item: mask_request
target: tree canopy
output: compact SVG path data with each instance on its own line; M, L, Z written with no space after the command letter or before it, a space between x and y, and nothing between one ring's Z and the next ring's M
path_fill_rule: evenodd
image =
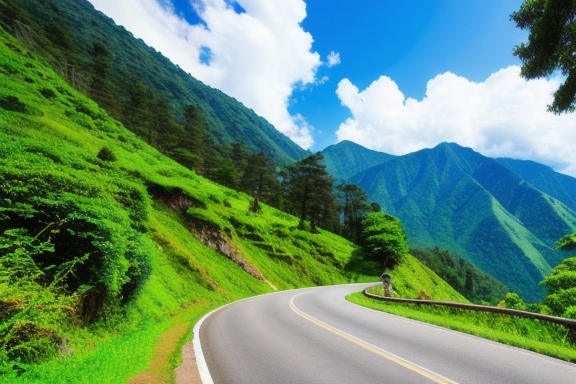
M542 281L541 283L546 289L548 293L543 303L549 307L553 315L561 316L571 318L576 318L576 257L572 257L566 259L560 264L553 269L552 274Z
M382 212L372 212L367 214L362 222L363 227L362 236L362 245L368 257L381 263L384 270L390 270L395 268L402 260L409 250L407 243L407 237L399 219Z
M548 76L558 69L567 78L554 94L554 102L548 106L549 110L558 114L564 112L574 112L576 104L576 2L569 0L525 0L518 11L512 14L511 18L516 24L518 28L529 31L529 40L527 44L523 43L515 47L514 54L520 58L523 63L521 73L524 78L531 79Z

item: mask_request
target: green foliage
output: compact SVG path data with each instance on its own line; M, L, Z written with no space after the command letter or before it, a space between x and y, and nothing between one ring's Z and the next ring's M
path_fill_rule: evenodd
M40 111L43 115L0 109L0 226L5 233L0 235L0 325L0 365L4 380L13 383L88 382L96 376L101 383L125 382L132 375L145 369L151 358L151 349L163 330L189 308L188 319L198 318L209 310L231 301L275 290L376 279L345 268L356 246L343 239L321 230L315 235L297 229L298 219L263 204L257 214L249 212L253 197L217 185L170 160L112 119L97 105L73 89L46 66L30 58L22 45L0 30L0 66L19 69L13 76L1 75L0 98L12 93L29 109ZM246 154L243 171L245 176L253 155ZM56 96L47 98L38 90L51 89ZM237 148L230 151L230 158L243 152ZM34 85L24 81L26 77L35 79Z
M337 208L333 191L334 178L327 173L325 167L322 163L323 156L321 152L308 156L308 157L294 164L288 165L281 174L284 189L285 201L284 209L288 212L300 216L299 228L305 228L305 220L309 219L311 233L317 233L317 226L330 230L334 228L338 220Z
M358 247L343 239L319 228L317 235L298 229L299 219L262 203L258 213L249 211L254 198L209 181L166 157L113 119L99 106L72 88L46 65L34 58L23 45L0 29L0 68L13 68L13 74L2 69L0 97L13 95L37 114L0 109L0 227L13 229L2 235L0 295L2 327L6 318L19 326L3 330L0 343L10 340L0 354L1 380L12 383L119 383L146 369L152 358L153 347L163 331L174 324L175 319L192 322L211 309L231 301L279 289L374 280L381 271L375 264L354 259ZM39 8L49 4L60 13L74 12L77 3L41 2ZM244 154L248 160L240 171L240 184L247 173L252 155ZM237 147L223 153L228 160L243 152ZM116 160L107 162L103 148L108 148ZM56 96L47 98L39 90L51 89ZM158 133L155 127L150 138L160 144ZM1 0L1 9L14 9ZM174 148L168 139L161 148ZM20 324L12 316L22 316Z
M506 344L526 349L576 363L576 353L575 346L570 340L567 329L562 325L541 321L500 314L465 310L447 307L409 304L397 304L378 301L365 297L360 292L346 297L352 302L375 309L418 320L478 336Z
M342 207L344 219L343 224L343 236L354 243L359 243L361 237L362 227L362 221L366 213L374 208L368 204L368 198L365 192L359 187L353 184L339 184L336 188L338 192L340 192L343 202Z
M82 264L89 258L88 254L58 265L46 265L35 260L42 259L44 254L55 250L50 237L58 232L58 230L50 230L48 239L40 240L41 235L48 231L56 223L51 223L33 238L23 229L6 230L0 237L0 375L19 366L14 362L26 364L39 362L55 356L62 342L61 337L58 332L63 323L71 323L75 316L73 304L81 290L71 293L66 289L65 281L69 275L73 274L78 264Z
M524 78L531 79L549 76L557 69L567 78L554 94L554 102L547 108L554 113L573 112L575 108L576 98L576 64L573 59L573 36L576 25L575 19L576 11L576 3L569 1L525 0L518 11L512 14L511 18L518 28L529 31L528 44L523 43L515 47L514 54L520 58L523 64L521 73Z
M368 258L379 262L384 270L391 270L401 263L402 259L408 252L407 238L399 219L382 212L373 212L366 214L362 222L363 227L361 244Z
M519 295L515 293L507 293L505 298L499 305L499 306L512 309L523 310L527 310L527 306L525 302L521 299Z
M375 166L383 163L394 158L395 156L367 149L357 144L347 140L345 140L330 146L321 151L324 157L323 161L326 166L326 171L339 180L346 181L356 174Z
M556 249L561 249L567 251L571 251L576 249L576 233L572 233L564 236L560 239L558 241L556 245Z
M27 109L25 104L20 101L16 96L9 95L0 98L0 108L10 111L18 112L23 113L27 113Z
M96 157L103 161L107 161L111 162L117 160L112 150L107 147L103 147L98 153Z
M560 264L554 268L551 275L544 279L541 283L546 289L547 295L544 300L544 305L550 308L552 315L574 318L576 306L576 257L571 257L566 259Z
M494 305L501 301L509 290L505 285L470 262L459 257L446 250L442 250L437 247L431 250L422 248L410 247L410 253L417 258L425 265L433 270L454 289L466 297L470 301L478 303L488 303Z
M464 296L450 287L448 283L441 279L434 271L423 264L416 258L410 254L406 254L403 258L401 263L390 273L393 290L393 297L397 297L413 299L419 299L445 301L468 302ZM383 296L383 285L379 284L369 290L371 293ZM381 267L377 264L374 269L381 273Z
M253 196L254 199L250 207L250 211L257 212L261 211L260 201L277 207L280 206L279 191L280 193L280 186L274 165L263 153L253 155L248 155L245 162L246 165L238 185L238 190Z

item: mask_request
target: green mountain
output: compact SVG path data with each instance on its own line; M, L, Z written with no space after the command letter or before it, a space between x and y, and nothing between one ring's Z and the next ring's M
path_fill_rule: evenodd
M0 26L23 42L43 55L54 69L78 90L87 94L94 90L94 68L102 57L109 66L100 69L97 94L101 100L101 105L114 117L119 116L118 105L128 97L129 89L138 79L150 90L169 100L178 118L182 119L185 105L196 105L202 111L208 134L216 144L228 144L241 141L251 152L263 152L277 163L289 163L304 157L307 153L264 119L233 98L198 81L122 27L117 25L85 0L60 0L56 1L20 0L16 1L0 0ZM108 78L101 78L105 74Z
M380 203L383 210L401 219L411 244L420 247L446 249L469 260L504 283L512 290L522 295L526 300L537 301L543 299L544 291L538 284L565 256L552 248L561 235L576 231L576 212L566 204L535 187L536 181L529 183L500 162L454 144L443 143L436 147L397 157L355 175L348 180L364 189L371 200ZM570 184L563 177L564 184Z
M211 309L237 299L281 289L361 281L375 281L381 272L377 264L361 261L355 245L324 230L315 235L298 229L298 218L264 205L260 214L249 212L251 197L211 182L166 157L124 127L53 71L39 52L22 44L0 27L0 378L9 383L75 383L79 382L126 383L133 376L150 368L154 350L164 334L185 340L191 336L191 325ZM466 301L428 268L409 255L393 276L404 296ZM173 345L169 360L149 376L170 377L180 345Z
M335 177L340 180L345 180L356 174L369 168L394 158L395 156L380 152L371 150L350 141L346 140L333 145L329 146L322 151L324 158L324 163L326 166L326 171Z
M496 160L502 164L541 191L562 202L572 209L576 211L576 178L571 177L554 171L552 168L532 161L520 160L505 158L497 158Z

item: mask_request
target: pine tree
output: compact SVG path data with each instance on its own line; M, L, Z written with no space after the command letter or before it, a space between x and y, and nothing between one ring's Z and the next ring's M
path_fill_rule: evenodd
M109 76L111 61L111 50L103 43L95 41L89 51L93 61L88 92L88 95L110 114L115 117L119 117L118 103L115 94L114 86Z
M309 219L311 233L318 233L318 226L329 229L333 226L338 216L338 212L334 194L332 193L334 178L327 173L325 167L322 163L323 157L322 153L316 153L298 162L287 167L283 174L283 184L285 188L286 203L286 208L289 212L300 215L299 229L304 229L306 219Z
M274 164L267 156L262 153L248 156L245 161L245 167L239 183L239 190L248 194L253 195L254 199L249 210L257 213L260 209L260 202L261 200L268 204L274 204L273 199L278 188L279 183L277 178Z
M343 201L343 215L344 219L343 236L344 237L354 243L358 244L362 231L362 221L365 215L371 210L371 206L368 202L368 198L363 189L356 185L352 184L340 184L335 188L341 193L341 197Z

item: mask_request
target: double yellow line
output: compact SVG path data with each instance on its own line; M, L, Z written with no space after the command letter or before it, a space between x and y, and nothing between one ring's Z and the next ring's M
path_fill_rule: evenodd
M457 383L437 374L419 366L399 357L374 346L339 330L306 314L297 308L294 304L294 296L290 302L290 306L293 311L305 319L319 326L344 338L362 347L387 359L428 378L439 384L457 384Z

